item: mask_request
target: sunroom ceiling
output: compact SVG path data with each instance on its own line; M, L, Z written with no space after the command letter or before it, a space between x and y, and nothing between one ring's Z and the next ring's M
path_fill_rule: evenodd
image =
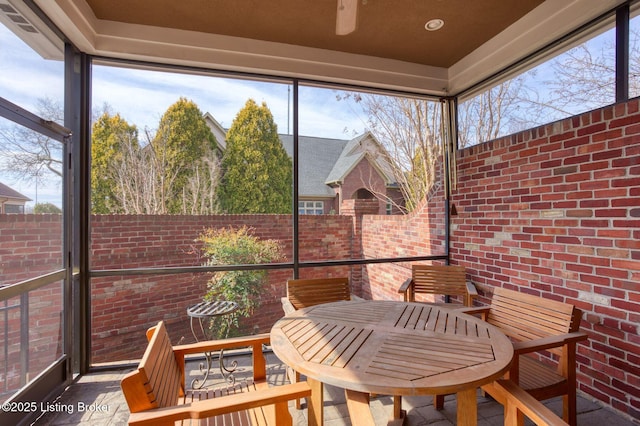
M275 76L281 76L440 95L460 92L621 4L624 0L358 0L357 28L348 35L336 35L336 13L341 0L35 0L36 4L46 13L71 41L87 53L103 56L192 66L227 71L238 71ZM443 19L444 27L437 31L425 31L425 24L431 19Z

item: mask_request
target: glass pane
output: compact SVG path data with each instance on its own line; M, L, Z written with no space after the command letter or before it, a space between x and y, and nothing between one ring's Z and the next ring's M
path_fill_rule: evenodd
M0 247L0 287L14 284L65 268L63 252L63 177L64 145L0 116ZM0 301L0 400L5 401L25 386L36 385L35 379L56 361L63 357L63 282L58 281L10 299ZM43 35L41 26L36 29L33 22L13 20L20 16L10 3L3 8L7 24L15 33L0 23L0 97L48 121L63 124L64 75L63 42Z
M300 90L299 197L301 202L307 201L314 206L312 210L319 214L323 203L324 216L311 215L307 203L300 219L300 261L344 260L393 257L439 255L446 253L441 238L444 222L443 195L439 170L442 156L440 137L440 103L429 100L358 92L346 92L322 88L302 86ZM325 117L320 115L325 111L332 111ZM323 202L313 201L321 197Z
M630 21L629 60L629 97L636 97L640 96L640 16L635 15ZM636 8L636 14L638 11Z
M292 211L292 174L291 145L282 131L287 128L289 86L282 84L103 66L94 66L93 73L94 120L92 138L92 269L98 269L282 262L291 259Z
M62 175L63 145L0 116L0 242L0 286L19 282L63 267L62 246ZM0 23L0 93L3 98L47 120L63 124L63 112L64 66L62 60L46 60L6 27ZM39 36L25 34L26 38Z
M62 237L62 203L63 199L62 168L63 149L62 144L0 117L0 208L0 239L3 243L0 249L0 286L15 283L63 268Z
M63 356L63 344L62 333L63 285L61 281L13 298L0 302L0 387L0 401L3 402L19 389L28 384L41 373L51 364Z
M568 50L530 70L459 104L459 147L466 147L532 128L601 107L615 102L615 29L610 29Z
M25 109L33 112L45 118L60 122L62 115L62 107L58 108L64 98L64 64L62 60L62 51L56 54L59 60L46 60L0 22L0 67L2 78L0 78L0 93L2 97ZM38 37L33 34L26 37ZM24 36L24 31L16 30L21 32Z

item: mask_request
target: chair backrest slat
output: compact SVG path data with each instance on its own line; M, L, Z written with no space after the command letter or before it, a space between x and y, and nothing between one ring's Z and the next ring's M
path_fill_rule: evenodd
M147 336L151 336L148 345L137 370L128 375L130 383L138 383L145 388L146 400L142 405L138 400L135 407L129 406L131 412L137 412L155 408L175 406L178 402L181 384L181 374L164 322L160 321ZM127 388L123 386L123 392Z
M338 278L314 279L305 279L289 280L287 283L287 297L296 310L306 307L324 303L347 300L351 300L349 281L345 276Z
M581 315L581 311L570 304L502 288L495 288L487 320L491 324L497 326L507 335L517 341L525 341L578 331ZM559 353L559 350L550 350L555 353Z
M464 267L453 265L412 265L413 293L433 294L450 295L455 296L467 294L466 281L466 271Z

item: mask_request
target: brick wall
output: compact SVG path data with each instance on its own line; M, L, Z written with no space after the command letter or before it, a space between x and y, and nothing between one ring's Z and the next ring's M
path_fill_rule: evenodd
M493 287L505 287L574 304L585 312L582 328L590 334L589 342L578 346L579 363L578 376L580 390L605 403L636 418L640 418L640 200L640 116L638 99L627 103L601 109L464 150L459 153L459 187L453 198L460 215L452 218L451 256L453 261L466 267L471 278L487 297Z
M145 345L144 330L160 320L166 320L174 342L193 340L186 311L187 306L202 300L209 277L206 273L94 277L91 281L92 363L119 361L140 358ZM97 271L137 268L201 266L203 260L199 254L199 245L194 240L207 227L250 226L257 237L276 239L281 243L286 260L292 257L292 217L285 215L166 216L101 215L91 217L91 268ZM12 284L61 267L62 228L60 215L0 215L0 284ZM59 355L60 315L62 308L61 286L57 284L29 293L29 338L31 342L29 371L33 377ZM301 258L306 261L350 259L352 255L353 220L350 216L330 215L326 216L302 216L300 223ZM261 297L261 307L255 315L242 323L244 332L266 332L282 314L280 298L285 295L285 281L293 276L291 270L269 271L267 286ZM0 373L0 379L12 389L20 386L20 298L7 301L8 315L9 374L6 378ZM304 278L351 275L351 267L307 268L300 273ZM0 346L4 347L4 334L0 333ZM42 357L42 350L51 355Z
M44 272L49 272L63 268L62 245L62 223L60 214L27 215L19 214L0 215L0 286L14 284L29 278L33 278Z
M62 354L61 341L62 283L54 283L31 292L23 297L19 296L0 302L0 348L7 347L9 351L0 353L0 393L17 389L24 385L23 380L33 379ZM62 246L62 225L61 216L57 214L31 215L13 214L5 215L0 213L0 287L17 283L63 267ZM28 321L28 330L23 335L21 325ZM21 351L28 346L26 361L21 356Z
M580 391L636 419L640 417L640 110L638 99L627 103L608 107L463 150L458 153L458 187L451 198L459 214L452 217L451 263L465 265L469 278L481 289L481 303L489 303L492 287L505 287L574 304L585 312L581 328L589 333L589 342L578 346L578 378ZM444 254L443 192L435 187L431 199L406 217L369 216L363 219L362 243L365 256L373 258L433 254ZM363 293L377 299L402 299L396 288L410 275L409 264L377 264L363 267Z
M91 289L92 311L92 362L97 363L139 358L144 348L144 330L160 320L166 321L173 340L188 342L193 340L185 308L202 300L209 276L205 273L183 274L93 278ZM101 215L92 217L92 270L135 268L200 266L204 262L199 253L199 244L194 241L205 228L235 227L246 226L253 228L253 234L261 238L279 240L287 260L292 256L292 221L289 215L144 216L143 216ZM302 216L300 222L300 259L306 261L313 261L352 258L352 218L347 216L330 215L326 216ZM261 306L250 319L243 321L244 333L268 332L275 321L282 316L281 297L285 295L285 281L293 276L291 270L269 271L267 287L261 296ZM326 276L326 272L319 268L303 272L305 277ZM349 275L350 267L335 268L329 275Z
M362 245L365 258L387 258L438 255L446 255L445 204L443 198L442 185L436 184L427 198L411 214L403 216L364 216L362 220ZM411 276L411 263L393 263L391 264L371 264L363 267L363 295L375 299L403 300L403 296L397 292L401 284ZM417 295L417 300L431 301L433 299L422 295Z

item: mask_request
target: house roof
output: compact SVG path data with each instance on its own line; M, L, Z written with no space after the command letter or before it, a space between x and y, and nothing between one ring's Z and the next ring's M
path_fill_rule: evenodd
M625 0L326 0L305 1L295 0L174 1L86 0L46 1L36 0L36 4L81 51L92 55L255 74L296 78L436 95L456 95L545 48L555 51L569 47L571 40L559 46L556 42L622 4ZM357 7L355 31L345 35L336 35L336 25L340 7L345 4ZM444 25L439 31L427 31L424 24L433 19L443 19ZM613 18L591 31L603 31L615 25ZM23 8L26 19L37 18L28 6Z
M299 195L305 197L334 197L335 193L332 188L328 186L327 181L328 176L332 173L345 148L350 141L346 140L324 138L304 136L299 136L298 140L299 174ZM293 155L293 135L279 135L285 149L291 158Z
M225 129L209 112L206 112L203 117L213 134L216 139L219 149L223 151L226 147L226 133L229 129Z
M31 199L18 192L6 185L0 182L0 198L21 201L31 201Z
M367 132L347 142L339 157L335 163L331 171L327 176L325 182L327 185L334 184L338 184L344 181L345 177L357 166L357 164L368 156L371 160L372 165L376 167L386 180L387 184L391 184L393 180L389 171L385 171L386 168L378 153L383 149L370 132Z
M305 136L299 136L298 140L299 176L299 194L304 197L326 198L335 196L335 192L329 185L343 182L348 173L356 167L358 163L368 155L372 162L385 177L388 184L392 184L390 174L383 171L385 168L378 156L374 151L382 148L369 131L350 140ZM228 129L223 128L208 111L204 117L209 126L214 132L221 151L226 148L226 133ZM289 157L293 158L293 135L287 134L278 134L283 146Z
M388 184L393 183L388 173L383 172L384 168L374 151L382 148L371 134L368 132L349 140L303 136L299 136L298 144L299 170L299 195L303 197L314 197L323 198L335 196L335 192L329 185L342 183L351 170L355 168L359 162L369 156L373 165L385 176ZM293 135L279 134L280 138L287 153L291 158L293 155Z

